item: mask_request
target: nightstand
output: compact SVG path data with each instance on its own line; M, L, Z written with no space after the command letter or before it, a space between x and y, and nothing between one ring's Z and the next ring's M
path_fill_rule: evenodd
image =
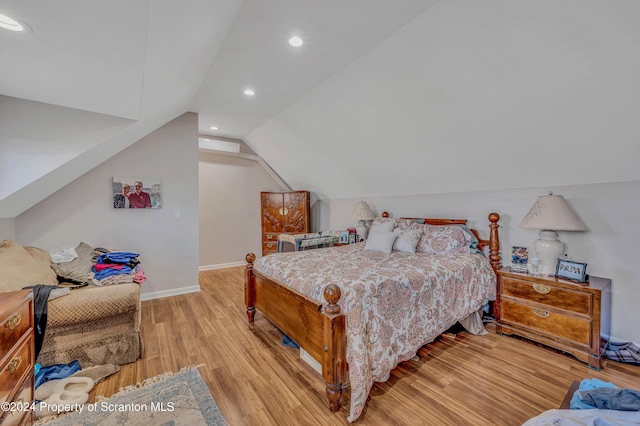
M0 424L7 425L28 425L33 423L33 410L23 408L30 406L34 399L34 367L33 304L31 289L2 293L0 305L0 403L10 404L0 411Z
M590 276L589 283L577 283L553 277L542 276L536 277L527 274L513 273L507 267L498 270L498 288L496 333L515 334L571 354L598 371L601 367L600 361L609 338L610 330L611 279Z

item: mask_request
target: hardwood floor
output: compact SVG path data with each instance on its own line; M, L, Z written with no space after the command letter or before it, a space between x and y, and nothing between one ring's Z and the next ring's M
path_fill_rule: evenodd
M203 364L199 369L222 413L230 425L346 425L349 405L347 389L339 412L330 412L322 377L299 358L299 350L280 345L281 333L257 311L254 327L248 325L244 304L242 267L200 272L201 292L142 302L143 357L136 362L122 366L121 371L94 387L89 403L97 395L110 396L122 387L168 371L178 372L183 367ZM375 385L364 413L354 424L373 425L518 425L547 409L558 408L572 381L595 377L623 387L640 388L640 367L605 360L602 371L594 371L571 356L512 337L495 335L493 325L488 325L489 336L474 336L463 331L452 337L445 335L418 351L419 359L402 363L393 371L389 380Z

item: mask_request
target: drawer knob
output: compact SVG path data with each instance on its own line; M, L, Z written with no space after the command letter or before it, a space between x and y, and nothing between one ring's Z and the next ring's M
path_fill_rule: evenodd
M541 310L537 308L534 308L534 313L538 316L542 318L546 318L549 317L550 313L549 312L545 310Z
M10 374L14 374L20 365L22 361L22 357L20 356L16 356L8 365L7 370L8 370Z
M14 329L20 324L21 320L21 314L19 313L15 313L17 314L12 315L7 321L5 326L10 330Z
M551 288L548 286L542 284L536 283L534 283L533 286L534 290L539 293L542 294L546 294L550 292Z
M266 244L267 248L273 248L273 244L269 243Z

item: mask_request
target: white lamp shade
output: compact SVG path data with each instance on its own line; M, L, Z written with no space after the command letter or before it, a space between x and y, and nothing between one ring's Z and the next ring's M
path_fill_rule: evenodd
M534 204L521 223L519 227L528 228L561 231L585 231L586 227L562 195L553 195L551 192L549 195L539 196Z
M350 219L353 221L358 221L362 220L366 221L375 219L375 217L371 211L367 203L363 201L357 203L355 208L352 214Z

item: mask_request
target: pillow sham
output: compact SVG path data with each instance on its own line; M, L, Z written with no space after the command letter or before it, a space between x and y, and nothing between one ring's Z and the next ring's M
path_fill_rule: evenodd
M388 254L391 253L392 249L396 236L393 232L374 232L369 234L364 249L366 251L371 251L384 253Z
M405 229L410 229L414 223L419 224L424 224L424 219L413 219L405 218L407 219L400 218L396 219L395 218L396 229L407 230Z
M403 230L399 228L396 228L393 233L397 236L392 248L392 251L415 254L416 252L416 248L422 234L422 230L414 229L409 229Z
M422 229L423 233L417 245L416 250L417 253L443 254L470 254L471 239L469 234L460 227L456 225L440 225L418 224L413 224L411 229Z

